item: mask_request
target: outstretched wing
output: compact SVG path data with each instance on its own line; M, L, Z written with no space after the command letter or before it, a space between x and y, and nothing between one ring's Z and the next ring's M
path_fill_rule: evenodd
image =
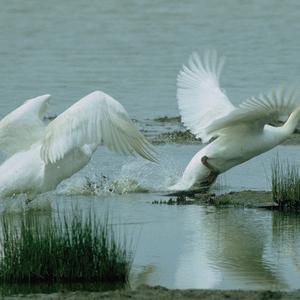
M151 144L145 138L136 127L121 104L108 95L100 91L96 91L84 97L61 114L53 121L47 127L41 150L41 156L45 163L53 163L63 158L65 154L75 148L80 147L86 144L98 144L102 143L110 149L123 154L137 154L151 161L156 161Z
M207 51L204 55L202 62L197 53L193 53L190 58L188 66L183 66L177 78L177 96L179 109L183 123L189 130L204 142L208 142L209 138L206 133L205 128L215 121L217 119L225 116L235 109L234 105L229 100L219 86L219 78L224 62L223 56L218 59L216 51Z
M6 154L11 155L17 152L24 150L28 148L33 144L42 138L45 128L43 120L47 110L50 95L44 95L26 101L25 103L4 117L0 122L0 150L4 151Z
M240 104L238 107L226 116L215 121L214 123L207 127L206 131L207 135L217 135L219 131L223 131L243 124L256 130L262 130L265 125L290 114L296 107L300 105L299 91L294 87L279 86L278 88L272 90L267 94L262 94L257 97L253 97Z

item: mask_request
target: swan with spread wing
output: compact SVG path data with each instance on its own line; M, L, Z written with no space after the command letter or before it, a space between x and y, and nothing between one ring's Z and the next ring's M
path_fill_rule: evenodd
M202 60L196 52L191 55L188 65L183 67L177 78L177 99L182 122L197 138L201 139L203 143L207 143L192 159L187 166L179 182L168 188L176 194L190 194L207 191L214 182L219 174L260 154L271 149L281 143L293 133L298 123L300 116L300 97L295 88L281 86L267 94L262 94L257 97L250 98L238 106L234 106L220 87L219 82L220 73L224 64L224 57L218 58L216 51L207 51ZM290 116L282 126L276 127L269 124L286 115Z
M44 95L28 100L22 105L2 119L0 123L0 149L9 156L0 167L0 196L7 196L19 193L27 193L30 200L38 194L52 190L63 180L71 176L85 166L90 160L94 152L100 144L106 145L109 149L120 153L132 155L136 154L150 161L156 161L155 154L151 145L132 122L123 106L117 101L103 92L96 91L79 100L47 125L43 121L46 114L50 95Z

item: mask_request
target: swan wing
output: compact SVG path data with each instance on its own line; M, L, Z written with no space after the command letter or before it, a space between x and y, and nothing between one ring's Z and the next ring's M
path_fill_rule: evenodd
M54 163L63 158L65 154L75 148L81 147L87 144L104 144L111 150L125 154L137 154L151 161L156 161L153 150L151 145L135 126L123 106L117 101L108 95L100 91L96 91L86 96L77 102L60 115L47 126L46 131L41 150L41 156L45 163Z
M50 95L44 95L26 101L20 106L16 109L4 117L0 122L0 150L4 151L7 155L11 155L17 152L24 150L28 148L33 144L42 138L45 129L45 125L43 119L47 111Z
M218 58L216 51L206 51L202 60L197 53L193 53L190 58L187 66L184 65L177 78L177 97L179 109L183 123L197 138L201 138L202 142L206 142L211 138L206 133L205 128L219 118L225 116L235 109L234 105L230 101L220 87L219 82L219 78L224 62L224 57Z
M207 127L206 131L208 135L217 135L219 131L232 128L238 126L245 125L256 130L262 130L265 125L278 120L288 115L300 104L299 99L299 91L294 87L279 86L266 94L260 94L259 96L251 98L242 103L234 110L226 116L214 121L214 123Z

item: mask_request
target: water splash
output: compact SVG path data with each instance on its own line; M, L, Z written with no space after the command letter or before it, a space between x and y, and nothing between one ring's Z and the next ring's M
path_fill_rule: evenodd
M168 186L174 183L179 177L180 173L176 162L171 159L162 159L162 163L160 165L142 160L137 159L128 161L117 169L111 170L107 170L107 173L97 173L97 168L92 168L87 172L84 175L80 173L65 181L58 187L56 193L66 195L82 195L91 196L115 194L142 193L156 192L161 191L166 191ZM161 156L168 155L166 153Z

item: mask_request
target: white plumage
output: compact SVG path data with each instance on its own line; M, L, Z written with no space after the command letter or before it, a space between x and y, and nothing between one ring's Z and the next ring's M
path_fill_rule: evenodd
M50 95L45 95L29 100L1 120L0 125L0 150L4 151L8 157L0 167L0 197L20 193L27 193L31 199L37 194L54 189L63 180L71 176L85 166L89 161L93 153L100 144L106 145L110 149L120 153L133 155L137 154L151 161L156 161L153 150L151 145L132 122L123 106L117 101L103 92L97 91L86 96L73 105L46 126L43 120L46 113Z
M260 154L271 149L285 140L288 136L294 132L300 117L300 96L295 88L281 86L267 94L252 98L235 107L229 100L219 85L219 78L225 58L218 59L215 51L205 53L202 61L196 52L192 54L188 66L184 66L177 77L177 97L179 109L184 125L203 142L208 144L194 156L186 168L179 182L168 188L173 191L189 191L189 193L206 191L215 180L219 174ZM268 124L286 115L290 116L283 126L277 127Z

